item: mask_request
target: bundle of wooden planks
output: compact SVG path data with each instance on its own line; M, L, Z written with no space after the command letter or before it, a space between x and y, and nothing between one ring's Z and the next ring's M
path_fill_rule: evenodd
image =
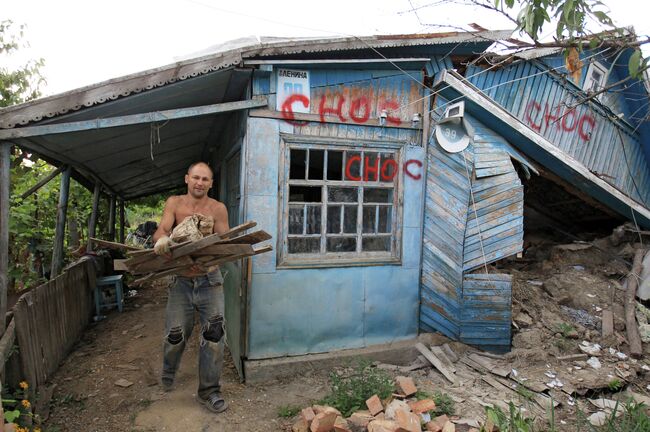
M124 263L130 273L137 275L145 275L130 284L137 285L165 276L182 273L197 265L205 268L222 264L249 256L271 251L273 246L268 245L255 248L253 245L272 238L267 232L260 230L247 234L241 234L247 230L256 226L256 222L249 221L222 234L213 234L194 241L189 241L171 246L170 255L163 256L157 255L151 249L126 252L129 257Z

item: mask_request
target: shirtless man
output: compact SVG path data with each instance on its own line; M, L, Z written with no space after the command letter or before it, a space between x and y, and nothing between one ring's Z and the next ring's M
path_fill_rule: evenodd
M218 267L213 272L196 265L175 279L170 286L166 312L166 322L163 355L162 386L165 391L171 390L183 351L193 329L195 310L199 312L201 327L199 358L199 383L197 399L212 412L218 413L226 410L227 404L221 395L219 381L223 365L224 345L224 334L223 323L224 305L222 277ZM196 214L212 217L214 221L212 232L221 234L229 229L227 211L224 204L208 197L208 193L213 183L213 173L209 166L201 161L190 166L186 175L187 194L178 196L172 196L167 199L160 224L153 237L156 243L154 248L155 254L168 255L172 244L170 237L173 228L189 216Z

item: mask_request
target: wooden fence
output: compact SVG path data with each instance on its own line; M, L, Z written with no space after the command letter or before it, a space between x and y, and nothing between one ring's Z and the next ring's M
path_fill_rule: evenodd
M54 279L22 295L14 307L13 319L0 343L8 341L14 337L10 332L15 326L15 336L20 356L20 378L29 382L33 393L40 386L44 384L55 371L77 341L88 324L94 310L93 293L96 276L93 260L87 260L76 264Z

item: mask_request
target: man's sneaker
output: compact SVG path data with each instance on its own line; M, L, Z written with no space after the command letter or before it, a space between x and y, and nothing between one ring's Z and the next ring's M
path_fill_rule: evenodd
M171 391L173 386L173 382L174 382L173 378L167 377L162 377L161 380L161 384L164 391L167 392Z
M220 413L224 411L229 407L227 403L218 392L214 392L205 399L197 395L197 400L206 407L209 411L216 413Z

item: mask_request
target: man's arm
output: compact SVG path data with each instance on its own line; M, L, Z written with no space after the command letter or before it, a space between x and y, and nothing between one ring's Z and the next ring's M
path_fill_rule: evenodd
M155 242L163 236L169 236L171 233L175 219L174 212L175 214L176 197L172 196L166 200L161 220L156 231L153 235L153 241Z
M214 213L214 218L213 233L221 234L229 230L228 218L227 209L225 205L221 202L217 202L216 206Z

